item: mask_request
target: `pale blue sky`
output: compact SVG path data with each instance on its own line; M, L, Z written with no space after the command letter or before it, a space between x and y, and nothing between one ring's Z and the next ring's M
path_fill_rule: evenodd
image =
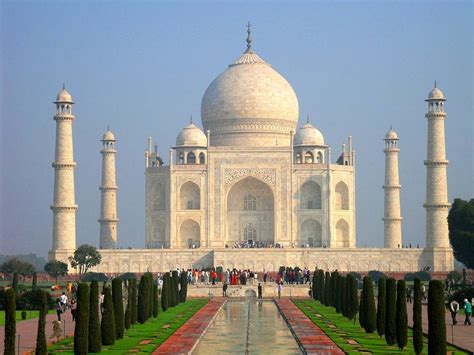
M55 125L53 102L64 81L75 100L74 143L76 163L77 242L98 245L100 196L100 138L109 123L118 140L117 175L118 184L119 246L144 247L144 152L147 135L152 135L167 163L167 151L192 113L200 126L200 102L205 89L218 74L245 49L245 26L248 20L253 24L253 49L292 83L299 99L301 125L308 112L333 148L333 157L339 154L343 141L352 133L357 154L357 238L359 246L383 246L383 196L384 160L382 140L391 123L401 138L400 167L404 242L424 244L424 210L426 139L425 99L436 78L447 99L446 135L449 164L449 197L473 198L473 155L472 40L473 6L471 1L440 1L246 2L58 1L2 1L1 6L2 77L1 126L1 253L35 252L44 256L51 247L53 179Z

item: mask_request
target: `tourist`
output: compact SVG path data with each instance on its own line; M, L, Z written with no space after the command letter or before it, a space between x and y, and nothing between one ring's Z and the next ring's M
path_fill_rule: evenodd
M407 298L407 302L410 303L412 303L412 289L409 287L407 287L406 294Z
M279 280L281 281L278 284L278 299L281 299L281 294L283 286L283 281Z
M227 292L226 294L228 286L227 282L224 282L223 285L223 297L227 297Z
M217 274L215 270L212 270L211 274L212 284L212 285L216 285Z
M258 299L262 300L263 299L262 294L263 296L263 291L262 286L259 282L258 285Z
M464 299L463 302L464 302L465 320L464 325L471 325L470 317L472 310L472 304L466 299Z
M266 284L267 278L268 275L266 270L264 268L263 275L264 273L263 278L264 284Z
M99 302L101 314L103 314L104 310L104 305L105 293L103 290L99 296Z
M76 317L77 304L75 299L73 299L72 298L70 307L71 311L72 319L74 322Z
M58 321L61 322L61 315L63 312L63 307L59 298L56 299L55 307L57 315Z
M64 291L63 293L62 291L62 295L60 297L60 302L63 308L63 313L66 310L67 306L68 297L67 296Z
M203 273L204 275L204 281L205 285L209 285L209 273L206 269Z
M426 287L423 283L422 288L422 297L425 302L427 298L426 295Z
M459 303L455 300L453 299L450 303L450 309L453 325L455 325L457 324L456 315L459 310Z

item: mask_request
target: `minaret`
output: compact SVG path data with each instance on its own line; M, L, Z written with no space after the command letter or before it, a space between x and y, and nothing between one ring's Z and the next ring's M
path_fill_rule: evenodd
M73 158L73 147L72 124L75 117L72 112L73 99L63 84L63 88L58 94L55 102L56 106L56 113L53 118L56 122L56 135L55 160L52 164L55 171L54 184L54 196L51 208L53 212L53 242L52 249L50 253L50 259L56 259L56 252L60 251L64 251L72 254L76 247L76 225L75 221L77 206L75 202L74 172L76 165Z
M444 108L445 97L435 82L435 86L431 91L425 101L428 103L428 111L425 115L428 121L427 158L424 163L426 167L426 203L423 205L426 210L426 248L450 248L448 226L447 218L450 205L448 201L447 180L447 170L448 160L446 160L445 143L445 132L444 123L446 115Z
M398 143L399 139L397 133L390 128L384 139L385 145L384 151L385 155L385 182L383 187L384 191L384 215L383 219L384 223L384 248L398 248L402 247L402 237L401 228L402 218L400 212L400 190L401 186L399 182L399 167L398 160L399 152Z
M115 166L115 157L116 153L115 146L116 141L113 133L108 129L104 134L101 140L104 148L101 150L102 158L102 179L100 188L101 192L101 206L99 224L100 222L100 249L111 249L116 247L117 239L117 224L116 191L117 193Z

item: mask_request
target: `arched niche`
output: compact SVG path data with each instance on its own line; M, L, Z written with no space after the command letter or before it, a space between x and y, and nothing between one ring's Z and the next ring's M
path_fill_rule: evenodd
M180 210L200 210L200 190L198 185L193 182L189 181L181 185L180 192Z
M349 210L349 191L347 186L344 182L340 181L336 186L335 191L335 209L338 210Z
M307 209L321 209L321 188L319 184L311 180L306 182L301 186L300 193L300 209L304 210Z
M336 224L336 247L345 248L349 247L349 226L346 220L341 218Z
M308 245L310 247L322 247L322 226L317 220L313 219L308 219L301 224L300 231L300 242L304 247Z
M191 219L187 219L181 224L179 232L179 248L198 248L200 245L200 228L199 224L195 221Z

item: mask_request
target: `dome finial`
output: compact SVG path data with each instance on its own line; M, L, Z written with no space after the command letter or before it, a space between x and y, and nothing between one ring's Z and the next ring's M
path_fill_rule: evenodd
M434 84L434 88L437 88L437 80L435 80Z
M192 125L193 121L193 117L191 113L190 118L190 122Z
M308 112L307 114L307 124L311 123L310 122L310 116Z
M65 83L63 81L63 90L65 90Z
M253 53L253 51L251 45L252 41L251 34L251 26L250 22L248 22L247 27L247 36L246 40L247 44L247 51L246 49L245 53Z
M390 124L390 130L392 130L392 124Z

